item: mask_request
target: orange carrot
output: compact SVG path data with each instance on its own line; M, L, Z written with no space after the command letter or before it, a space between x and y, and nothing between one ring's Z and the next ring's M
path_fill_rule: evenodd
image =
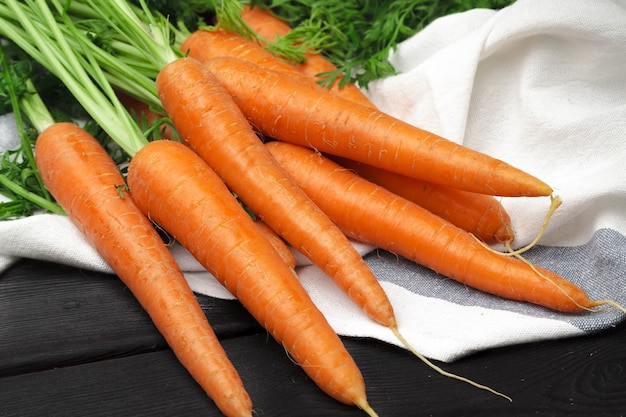
M189 34L181 44L180 49L183 53L202 62L211 58L225 56L236 58L248 61L302 80L305 82L311 81L291 65L286 62L279 59L258 44L234 32L221 29L209 30L200 29Z
M585 291L571 282L552 272L537 266L533 267L526 262L491 251L466 232L413 203L398 196L381 187L366 180L310 149L286 143L270 142L265 145L272 154L307 193L336 223L346 234L356 240L372 244L400 255L474 288L505 298L533 303L562 312L576 312L599 305L597 301L591 301Z
M183 58L171 62L161 70L156 81L158 93L163 105L184 141L208 163L242 202L281 236L306 256L332 279L366 314L379 323L389 328L400 341L419 358L438 372L506 397L490 388L444 371L430 362L412 347L399 331L393 308L384 290L359 253L355 250L342 232L306 195L281 168L256 135L229 94L212 74L198 61L192 58ZM317 383L321 388L331 395L336 390L327 388L328 378ZM363 409L362 400L353 402Z
M244 5L241 11L241 16L246 24L256 33L262 37L270 41L273 41L290 33L292 29L289 24L274 14L269 10L258 5L251 6L247 5Z
M199 62L192 58L180 58L164 67L156 80L158 92L164 107L184 141L200 155L223 179L227 186L262 220L295 248L306 256L336 282L341 289L374 320L391 328L396 326L393 308L378 281L360 255L345 236L290 178L271 156L228 93L214 76Z
M149 221L137 207L125 189L124 181L115 164L97 141L85 131L72 123L55 123L43 130L36 141L36 162L46 186L68 215L127 286L149 315L180 361L225 414L229 416L251 416L251 401L236 371L227 357L176 262Z
M255 223L259 229L265 236L270 242L274 248L278 253L287 266L293 269L297 268L296 267L296 261L295 257L293 253L289 248L283 239L277 234L266 224L260 220L256 220Z
M262 37L271 40L287 35L291 32L291 27L285 22L267 10L257 6L253 7L245 6L241 14L243 19L249 27ZM296 65L297 69L306 76L318 82L326 80L324 73L336 71L337 67L329 61L320 53L305 53L305 62ZM354 83L345 83L345 85L340 86L343 76L339 75L335 81L330 85L330 91L344 98L361 104L370 107L376 107L360 89Z
M374 415L367 402L363 378L356 365L338 337L300 283L294 271L288 268L221 179L201 158L185 145L172 141L154 141L142 148L131 161L128 172L128 184L138 205L145 214L170 233L237 298L266 330L285 347L289 354L320 387L335 399L348 404L355 404Z
M230 93L251 123L265 136L317 149L321 152L344 157L412 177L469 191L493 195L512 196L547 196L552 194L552 189L545 183L525 172L504 162L455 143L411 125L377 110L356 104L319 89L251 63L231 58L222 57L208 60L204 64Z
M495 197L487 195L468 192L436 184L430 183L343 158L330 156L333 160L341 165L354 171L362 177L398 195L419 205L459 227L471 233L487 243L506 242L513 242L514 234L508 213Z

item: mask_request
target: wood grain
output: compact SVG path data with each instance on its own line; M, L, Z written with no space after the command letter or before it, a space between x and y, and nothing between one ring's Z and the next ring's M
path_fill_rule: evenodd
M22 261L0 276L0 416L173 416L219 416L217 409L177 361L125 286L114 276L42 262ZM383 416L621 416L626 410L626 325L596 335L508 347L479 353L450 364L440 364L446 369L489 385L513 397L513 403L465 384L436 374L404 350L373 340L349 338L342 339L364 373L372 406ZM287 356L283 349L271 339L237 302L198 296L199 301L243 379L253 399L258 416L364 416L363 411L340 404L323 394Z

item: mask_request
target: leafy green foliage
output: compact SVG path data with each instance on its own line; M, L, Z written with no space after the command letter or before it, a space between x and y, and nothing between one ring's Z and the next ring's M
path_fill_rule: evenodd
M193 30L206 24L211 24L212 20L215 15L216 1L221 3L221 0L192 0L184 1L158 0L149 0L145 2L153 11L157 12L170 19L171 22L179 22L189 29ZM130 2L138 6L141 2L134 0Z
M15 54L16 49L1 47L0 52L0 95L3 107L13 110L20 137L20 147L13 150L5 150L0 156L0 193L10 200L0 202L0 220L11 219L31 215L37 210L42 209L62 214L62 209L54 203L52 198L45 187L38 173L34 158L34 146L36 135L34 129L28 127L22 121L20 106L21 99L33 93L33 85L30 78L33 73L30 60L24 60L22 54Z
M445 15L466 11L475 8L500 9L511 4L516 0L381 0L377 1L363 0L194 0L182 2L167 0L145 0L151 10L166 17L175 25L188 31L213 24L235 31L250 37L249 29L233 11L245 4L269 9L292 26L294 30L287 36L269 44L267 49L296 63L303 60L305 50L321 52L338 67L337 71L327 74L326 82L331 83L341 74L347 75L342 82L356 81L364 88L373 80L397 73L386 57L401 42L419 31L434 20ZM140 4L140 0L131 0L135 4Z
M0 220L11 219L31 215L36 211L42 208L38 196L48 202L51 201L46 191L42 188L38 178L38 173L30 163L28 159L23 157L23 148L6 151L0 156L0 194L8 197L10 201L4 202L0 202ZM28 132L30 138L32 132ZM35 143L31 139L30 144Z
M253 0L251 4L268 8L277 15L285 20L296 30L306 31L312 27L319 32L313 45L338 67L338 72L328 75L331 82L341 73L349 75L345 80L351 79L366 87L372 80L394 74L395 70L387 59L389 52L395 48L397 44L416 33L438 17L475 8L487 8L498 9L511 4L515 0L391 0L379 1L357 0Z
M12 75L8 77L4 75L0 80L0 114L5 114L11 112L13 108L11 97L8 91L13 90L19 96L25 93L24 89L25 81L31 72L31 67L29 62L25 61L21 61L13 67L7 69Z
M250 37L249 31L242 20L232 14L235 6L246 4L269 9L290 24L294 30L288 36L269 43L268 50L295 62L302 61L305 50L321 52L338 67L337 71L327 74L326 82L331 83L341 74L347 75L341 82L356 81L364 88L373 80L397 73L387 59L390 52L401 42L419 31L439 17L476 8L500 9L511 4L515 0L381 0L377 1L363 0L194 0L187 2L176 2L164 0L148 0L147 4L153 9L170 18L171 22L181 22L190 30L212 22L218 15L221 26Z
M77 118L87 117L85 111L57 78L10 41L3 39L2 52L10 64L8 68L11 72L11 76L3 75L0 79L0 115L12 112L13 108L8 96L9 88L14 88L17 96L21 97L25 91L26 80L30 79L33 83L40 96L44 97L49 104L49 108L56 120L61 121L70 120L70 117ZM5 70L1 66L0 71Z

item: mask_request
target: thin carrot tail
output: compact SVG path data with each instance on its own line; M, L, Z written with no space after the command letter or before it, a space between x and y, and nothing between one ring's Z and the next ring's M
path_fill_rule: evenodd
M429 360L412 346L404 337L397 328L393 328L392 331L398 339L406 348L423 362L441 375L467 383L480 389L485 390L506 399L511 402L513 401L510 397L487 386L476 382L464 377L446 371Z
M592 308L608 307L612 307L616 309L625 314L626 314L626 307L620 304L614 300L609 299L605 299L603 300L592 300L591 303Z
M548 226L549 222L553 215L556 210L560 207L562 203L562 199L557 195L550 195L550 205L538 232L533 240L529 243L523 247L515 250L511 248L512 241L507 241L503 242L507 251L503 255L510 256L518 256L534 247L540 240Z

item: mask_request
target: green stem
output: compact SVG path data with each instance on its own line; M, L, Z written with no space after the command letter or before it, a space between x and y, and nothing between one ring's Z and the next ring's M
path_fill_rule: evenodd
M65 34L45 0L28 0L21 2L14 0L5 0L22 29L12 24L6 17L0 26L0 32L12 40L61 80L79 102L92 117L120 147L132 157L147 141L134 121L118 100L111 86L90 49L85 46L91 43L79 32L68 18L64 15L64 26L69 31ZM68 33L83 47L78 50L67 39ZM51 1L58 10L63 10L58 1ZM39 27L46 27L49 31L41 31Z
M105 76L111 85L123 91L132 90L134 97L157 109L161 106L154 83L154 78L156 74L153 63L147 64L141 59L137 59L143 55L136 46L120 40L109 40L106 46L116 52L115 57L108 53L91 42L85 43L81 39L96 38L100 35L88 29L76 29L81 33L77 39L65 24L58 26L73 51L78 51L82 48L88 47L101 68L106 70ZM46 62L46 58L32 41L20 22L14 22L15 16L12 10L0 3L0 20L2 24L0 32L20 46L25 52L54 73ZM95 15L95 11L77 1L72 1L71 11L77 8L87 15ZM39 26L41 35L54 40L52 30L46 26ZM34 9L24 8L23 10L30 20L39 20Z
M21 155L25 157L36 179L39 192L43 195L39 195L29 191L5 175L1 174L0 183L8 190L40 207L56 213L63 213L62 209L54 203L39 174L36 163L30 139L25 132L21 109L23 109L26 116L37 127L43 129L55 122L54 121L34 87L31 79L25 79L24 90L19 98L13 84L14 78L4 50L0 44L0 57L5 79L9 81L6 86L13 110L14 117L20 138L20 147Z
M169 26L162 17L158 20L148 9L144 2L140 1L143 13L139 14L129 6L125 0L113 0L96 2L92 0L86 0L96 12L101 13L102 19L106 20L129 45L133 45L138 51L142 52L146 63L152 63L157 72L166 65L182 55L171 46L169 40Z
M0 174L0 184L4 186L4 187L17 195L50 212L58 214L65 214L65 211L57 204L47 199L27 190L13 181L4 174Z
M31 80L29 78L26 82L26 92L22 98L21 98L18 106L14 106L14 112L17 117L19 112L19 108L23 109L24 113L31 123L36 128L37 132L41 132L56 122L37 92ZM18 126L20 126L21 122L18 122Z

